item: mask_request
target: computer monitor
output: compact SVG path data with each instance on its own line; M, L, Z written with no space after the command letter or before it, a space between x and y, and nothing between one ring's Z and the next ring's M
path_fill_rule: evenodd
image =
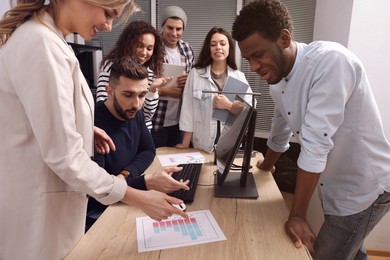
M256 198L259 196L252 172L249 172L250 166L250 162L252 153L256 118L256 110L244 100L240 97L236 96L235 100L239 100L242 104L241 109L235 114L229 113L228 119L225 123L215 149L216 162L217 166L215 192L215 197L248 198ZM241 167L237 170L234 162L239 148L244 151Z

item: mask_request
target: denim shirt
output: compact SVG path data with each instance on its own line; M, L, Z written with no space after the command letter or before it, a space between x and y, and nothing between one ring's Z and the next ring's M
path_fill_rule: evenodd
M379 112L364 69L359 59L343 46L336 43L318 41L307 45L299 42L296 60L292 70L289 75L277 84L270 86L270 93L275 103L275 111L268 146L275 151L282 152L287 150L290 137L294 135L298 140L301 146L301 150L298 160L298 166L302 169L309 172L322 173L319 182L319 191L325 214L344 216L356 213L366 209L385 190L390 191L390 146L384 134Z
M186 84L183 93L183 99L180 117L180 130L187 132L192 132L192 142L195 148L201 149L207 152L212 152L214 148L214 143L217 133L217 120L212 119L212 115L214 110L213 101L215 94L211 93L201 93L205 90L214 91L218 91L217 87L213 81L210 74L210 66L203 69L199 69L193 68L188 76ZM231 69L229 66L227 73L228 75L244 82L249 85L244 74L240 71ZM248 95L244 98L248 103L252 103L252 97ZM247 88L250 93L252 88Z

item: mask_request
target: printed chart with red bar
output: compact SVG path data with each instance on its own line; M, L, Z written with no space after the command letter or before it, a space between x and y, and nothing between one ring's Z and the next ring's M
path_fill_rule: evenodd
M199 152L192 152L190 153L183 153L171 154L157 155L158 158L160 162L163 167L168 166L175 166L179 164L198 163L203 163L207 162L206 158Z
M160 221L156 221L148 217L140 217L136 219L137 231L138 252L143 252L171 248L187 246L226 240L225 236L209 210L188 212L189 219L182 218L180 215L174 215L166 220Z

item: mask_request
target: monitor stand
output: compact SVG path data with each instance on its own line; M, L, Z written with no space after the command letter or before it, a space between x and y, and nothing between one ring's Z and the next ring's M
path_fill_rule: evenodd
M222 186L217 185L217 175L215 178L215 197L238 198L251 198L255 199L259 197L255 181L252 173L248 171L247 177L246 184L245 188L240 185L241 172L229 172Z

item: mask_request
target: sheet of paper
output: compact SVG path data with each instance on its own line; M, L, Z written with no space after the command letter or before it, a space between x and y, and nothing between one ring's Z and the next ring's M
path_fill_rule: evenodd
M180 65L176 65L165 63L163 63L163 75L166 76L173 77L171 81L165 87L164 85L165 88L170 87L174 85L176 81L178 76L182 75L185 71L185 66ZM178 100L180 99L170 97L162 96L161 95L160 99L165 100Z
M178 215L172 215L169 219L158 222L148 217L136 217L138 252L142 252L158 250L188 246L213 242L226 240L226 237L222 231L209 210L187 212L189 218L185 219Z
M160 162L163 167L170 166L175 166L179 164L198 163L206 163L207 161L205 157L199 152L193 152L191 153L185 153L171 154L157 155L158 158Z
M223 92L236 92L245 93L248 91L249 85L233 77L229 76L223 89ZM226 121L229 115L229 111L225 109L215 109L213 115L213 119L218 120L223 122L227 122ZM223 94L232 102L233 102L236 96L236 94ZM240 94L239 96L244 99L245 99L245 95L244 94Z

